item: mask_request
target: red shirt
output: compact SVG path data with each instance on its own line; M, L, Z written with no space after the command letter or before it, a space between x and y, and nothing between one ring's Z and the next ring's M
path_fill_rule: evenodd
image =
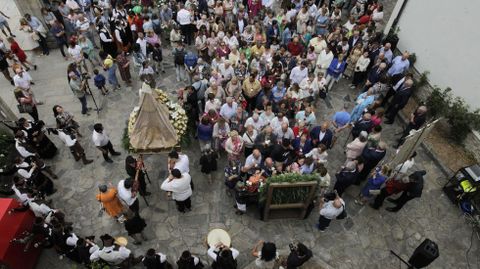
M294 42L290 42L287 46L288 50L291 54L293 56L297 56L301 54L303 50L303 45L299 43L295 44Z
M16 41L13 41L11 44L10 49L13 54L15 54L20 62L24 62L25 61L27 57L23 50L21 49Z
M367 15L363 15L358 21L358 24L366 24L371 20L371 16Z

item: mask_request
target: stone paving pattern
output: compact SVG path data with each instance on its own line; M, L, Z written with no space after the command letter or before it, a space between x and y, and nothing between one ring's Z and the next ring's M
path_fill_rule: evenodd
M313 248L315 256L336 268L398 268L400 262L390 254L388 250L394 250L405 258L409 257L414 249L427 237L438 243L441 255L433 264L431 268L466 268L465 252L469 246L471 230L466 224L459 209L452 205L440 189L445 179L431 159L420 148L415 169L424 169L428 171L423 196L410 202L397 214L355 205L352 201L359 191L359 187L353 185L344 195L349 216L346 220L334 221L326 233L318 233L314 227L318 217L318 208L305 220L283 219L265 222L258 220L258 211L250 207L247 215L236 216L232 207L234 200L224 192L222 172L216 172L214 184L209 185L206 178L200 173L198 166L199 155L198 147L196 143L184 151L190 156L192 178L196 186L192 199L193 211L185 214L178 213L173 202L167 200L165 193L159 189L159 185L166 176L166 154L147 156L145 160L153 183L147 186L153 195L148 197L150 208L141 200L141 215L147 219L147 235L151 239L140 246L128 245L138 256L151 246L167 254L170 261L174 262L184 249L189 249L204 261L208 261L203 241L211 228L224 228L230 233L234 246L240 250L239 264L241 268L253 260L249 252L258 239L275 242L285 253L291 240L298 240ZM83 137L80 142L86 150L88 158L96 160L87 167L75 162L67 149L56 136L51 138L59 149L57 156L50 162L61 179L54 181L59 191L52 196L55 207L66 211L69 221L73 221L76 234L83 235L110 233L115 236L126 234L122 226L106 215L97 218L99 205L94 199L98 183L111 182L115 185L127 176L124 170L124 159L127 154L121 146L121 140L129 113L138 102L138 81L131 87L124 87L104 98L92 87L93 94L103 109L98 116L93 112L89 117L80 115L80 104L71 92L63 75L67 65L58 51L53 51L49 57L35 59L40 69L30 72L36 84L33 89L38 98L46 103L38 108L40 116L49 126L55 126L51 109L54 104L60 104L75 115L80 124ZM345 101L353 100L356 95L343 81L333 89L326 101L320 101L316 108L318 122L328 119L340 108ZM122 152L122 156L114 157L114 164L105 163L99 151L95 148L90 139L92 127L97 121L103 123L116 149ZM176 82L171 58L166 56L166 74L160 74L157 86L170 92L185 84ZM344 161L343 147L346 136L346 131L329 154L328 170L333 179L335 172ZM36 268L74 268L73 264L65 260L60 260L52 250L45 250ZM4 79L0 80L1 96L8 103L15 104L10 85ZM401 131L401 127L396 124L386 128L383 135L385 141L392 141L393 135ZM477 249L475 240L470 260ZM389 157L395 151L390 147L388 151ZM90 97L89 106L94 107ZM220 162L219 167L223 168L224 162Z
M200 172L198 164L199 156L198 144L183 150L190 156L190 167L195 189L192 199L193 211L185 214L178 214L173 201L169 201L159 187L166 175L166 154L147 156L145 160L152 182L147 188L154 194L148 198L150 208L140 198L141 216L147 219L147 234L150 240L139 246L127 245L137 255L143 254L150 247L167 254L169 262L174 263L183 250L188 249L208 264L204 242L209 229L224 228L232 237L233 245L240 250L239 268L244 268L254 260L250 253L252 247L259 239L275 242L282 253L288 253L288 244L293 240L300 241L311 247L317 260L326 262L333 268L400 268L400 261L390 254L391 249L407 259L424 238L430 238L438 243L441 255L429 268L467 268L465 254L470 245L471 228L466 224L460 210L450 202L441 190L445 177L420 147L415 168L428 170L422 197L411 201L396 215L383 209L376 211L368 207L360 207L352 202L361 188L354 186L350 187L344 195L348 216L346 220L333 221L326 233L318 233L314 226L318 217L317 207L306 220L280 219L265 222L258 220L258 211L251 207L244 216L236 216L232 207L234 200L225 194L222 173L217 171L214 182L211 186ZM93 234L98 236L104 233L126 236L123 226L106 215L97 217L99 205L95 200L98 183L111 182L115 185L127 176L124 170L124 159L127 154L121 146L121 139L130 112L138 103L138 91L140 84L137 78L131 87L125 87L103 98L95 87L91 88L102 111L87 117L80 114L80 103L73 95L64 76L67 64L57 50L53 50L49 57L38 58L32 56L40 70L30 72L36 84L32 87L37 97L46 103L39 108L40 118L50 126L56 125L51 110L53 105L59 104L75 115L84 136L80 142L86 150L88 158L96 160L87 167L75 162L69 151L57 137L50 137L59 149L57 156L49 162L60 177L55 183L59 191L52 196L55 207L65 211L77 234L85 236ZM352 106L357 93L347 87L348 83L342 80L329 95L326 101L320 101L316 108L318 123L330 118L347 100ZM103 123L116 149L122 152L122 156L114 157L114 164L105 163L100 153L91 142L91 132L96 121ZM159 88L172 92L186 84L176 82L170 51L166 49L164 53L166 73L158 76L157 80ZM60 260L53 250L45 250L36 268L78 268L79 266L65 259ZM346 131L329 153L328 169L333 180L335 172L344 161L343 147L346 137ZM12 110L17 113L11 85L1 77L0 82L0 96L11 105ZM399 124L387 126L382 135L385 140L393 144L393 137L402 130ZM475 237L469 257L470 264L474 264L478 250L478 242ZM395 1L385 1L385 18L389 17ZM390 147L387 152L389 158L395 151ZM312 265L308 267L318 269L324 266ZM89 106L93 108L93 101L89 98ZM224 164L224 160L218 164L221 170Z

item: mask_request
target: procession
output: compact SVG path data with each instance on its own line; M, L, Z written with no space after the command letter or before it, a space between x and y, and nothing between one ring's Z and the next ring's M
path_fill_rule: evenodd
M17 119L0 121L12 140L12 151L4 154L10 165L2 167L2 178L9 178L1 198L11 198L5 212L11 227L29 227L22 233L14 232L4 247L15 253L1 262L12 268L177 268L181 269L302 268L398 268L399 261L416 269L444 263L454 267L455 259L438 250L447 244L439 234L448 234L452 226L436 224L448 216L458 226L457 212L438 213L448 203L441 201L436 179L444 176L421 144L438 120L431 117L429 103L411 101L421 85L413 67L412 52L398 49L398 41L383 33L394 3L374 0L281 0L207 0L167 1L159 0L42 0L41 17L29 13L13 15L0 7L0 69L3 73L1 101L11 108Z

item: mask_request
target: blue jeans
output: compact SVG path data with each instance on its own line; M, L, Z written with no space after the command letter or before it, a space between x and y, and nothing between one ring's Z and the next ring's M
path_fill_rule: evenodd
M84 97L78 97L78 99L79 99L81 103L82 109L81 113L84 114L86 114L88 110L87 106L87 102L86 95L82 96Z

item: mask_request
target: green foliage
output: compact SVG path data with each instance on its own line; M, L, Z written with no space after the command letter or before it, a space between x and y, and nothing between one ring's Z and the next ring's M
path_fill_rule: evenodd
M408 58L409 61L411 66L413 66L415 63L417 59L416 54L414 53L410 53L409 57Z
M417 88L421 88L429 83L428 76L431 73L428 71L424 71L424 72L420 74L419 78L416 80L415 81L415 85Z
M272 183L295 183L315 181L318 182L319 178L318 174L312 174L306 175L294 173L287 173L274 176L267 178L265 183L259 188L260 198L260 203L264 203L266 201L268 190L269 185ZM272 195L272 199L271 204L277 204L296 203L303 202L307 198L309 189L308 187L297 187L293 184L291 188L280 188L274 189Z
M10 155L14 149L14 140L12 136L2 131L0 131L0 169L5 169L6 167L11 165L11 161Z
M95 261L90 264L90 268L93 269L111 269L111 268L106 262L99 260L100 261Z
M128 134L128 120L127 123L127 127L124 128L124 131L122 139L122 145L124 149L128 152L130 152L131 151L130 138Z
M454 97L451 92L452 88L447 88L443 90L437 87L435 87L426 102L430 114L435 118L444 117L450 125L452 134L456 139L454 140L462 143L471 130L480 130L480 110L478 109L472 112L470 106L466 104L464 99L460 97Z

